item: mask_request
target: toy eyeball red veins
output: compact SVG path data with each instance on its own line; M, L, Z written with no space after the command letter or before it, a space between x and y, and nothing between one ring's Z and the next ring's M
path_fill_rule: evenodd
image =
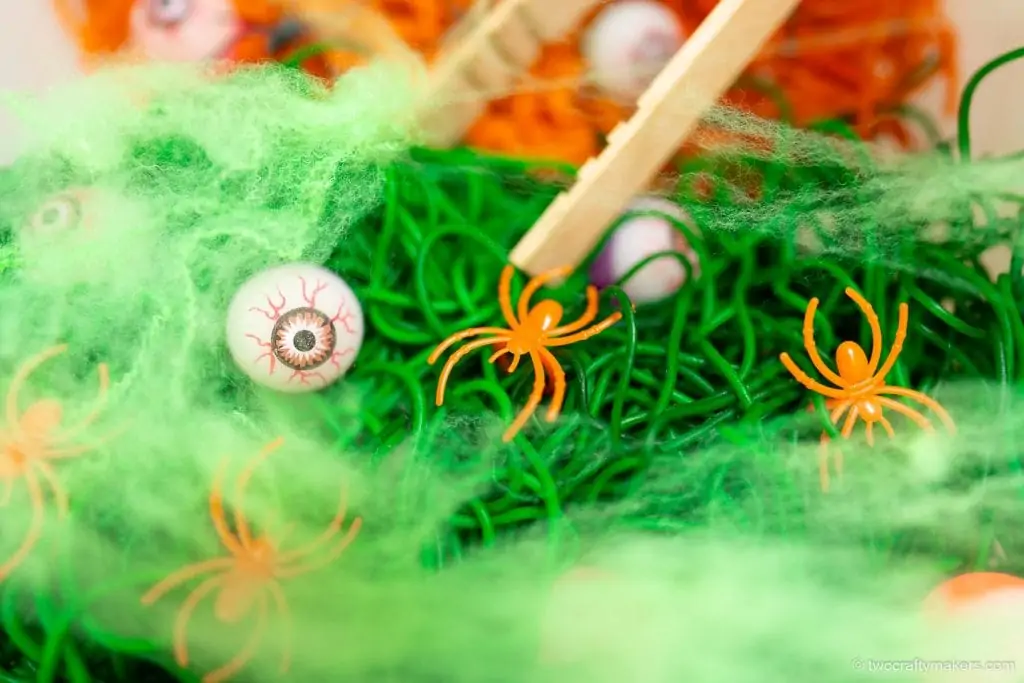
M690 263L694 279L700 275L699 257L672 220L691 224L687 215L679 206L666 200L652 197L635 200L627 209L626 214L650 211L650 215L638 215L624 219L608 239L590 269L590 280L600 288L616 283L640 262L659 252L679 252ZM634 304L640 305L661 300L675 293L687 280L687 271L676 257L665 255L650 262L623 283L623 289Z
M967 662L971 661L988 662L983 669L951 672L945 677L926 678L930 680L964 683L978 681L988 683L1014 683L1020 680L1020 672L1016 670L1016 663L1024 661L1024 579L1012 575L994 572L974 572L952 578L940 585L926 600L926 607L943 628L944 640L937 659Z
M622 0L609 5L597 15L587 28L581 43L581 53L590 66L590 75L598 87L612 98L634 103L662 69L668 63L684 42L683 28L675 14L662 4L649 0Z
M333 272L314 264L289 264L268 269L256 275L242 285L229 305L227 320L227 343L234 361L255 382L278 391L294 393L319 390L335 382L347 372L357 357L363 340L364 322L361 305L348 285Z
M195 62L222 57L241 36L245 29L232 0L135 0L130 17L132 41L147 58L155 61L178 62Z

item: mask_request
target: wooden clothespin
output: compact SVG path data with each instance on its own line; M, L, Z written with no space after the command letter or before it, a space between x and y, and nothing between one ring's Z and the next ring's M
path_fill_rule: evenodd
M586 14L603 0L502 0L436 60L430 72L425 111L421 124L431 145L446 148L457 143L481 113L488 102L498 96L511 93L517 81L536 61L543 45L560 39L576 27Z
M613 130L602 153L579 168L575 185L558 196L512 251L510 261L531 277L560 266L578 266L600 242L602 236L635 196L643 191L696 127L700 119L730 87L796 7L800 0L721 0L641 96L634 115Z

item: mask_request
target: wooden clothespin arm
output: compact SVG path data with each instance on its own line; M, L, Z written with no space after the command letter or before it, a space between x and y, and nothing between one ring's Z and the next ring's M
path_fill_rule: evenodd
M544 44L556 41L572 31L589 11L603 0L503 0L459 40L450 51L441 55L435 63L430 74L422 125L430 145L447 147L457 143L481 113L488 102L498 96L511 93L517 81L536 61Z
M644 190L697 126L700 119L722 96L796 7L800 0L721 0L639 99L634 116L611 131L604 151L579 169L574 187L559 195L511 253L511 263L531 277L560 266L578 266L599 243L603 235L635 196Z

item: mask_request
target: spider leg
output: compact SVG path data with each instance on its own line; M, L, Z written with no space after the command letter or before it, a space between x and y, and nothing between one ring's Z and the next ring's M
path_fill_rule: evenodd
M173 626L173 644L175 660L183 668L189 666L188 636L187 632L190 619L196 608L209 594L220 586L224 580L223 575L209 578L192 591L180 607Z
M515 436L519 432L536 410L542 399L546 380L544 368L538 355L531 353L530 357L533 363L535 375L534 385L527 403L503 435L502 440L506 443L511 442Z
M496 335L489 341L503 341L508 338L509 330L503 328L493 327L476 327L467 329L452 335L435 348L428 358L428 364L433 365L445 351L458 342L482 334L489 334Z
M884 416L879 416L879 422L887 434L891 438L895 438L895 432L890 421Z
M8 425L19 435L18 426L20 419L18 405L21 391L28 377L41 365L47 361L67 351L67 344L62 344L50 348L30 358L22 364L11 379L6 399L6 417Z
M899 305L898 318L898 327L888 356L880 369L874 374L877 379L883 380L895 364L901 352L907 333L909 310L907 304L903 303Z
M348 547L359 533L362 523L362 518L356 517L352 522L347 533L331 550L320 558L306 563L277 570L275 576L284 579L315 572L334 562Z
M827 400L826 405L830 409L829 418L832 423L837 424L839 420L846 411L854 403L850 398L830 405Z
M547 371L551 373L554 384L554 389L552 399L548 409L546 418L548 422L554 422L560 413L564 402L566 390L566 383L565 374L559 362L550 351L542 347L538 351L541 356L544 365Z
M931 410L951 433L956 433L956 427L948 412L935 400L919 391L899 387L889 386L885 386L877 393L882 394L888 394L900 396L915 400Z
M897 401L880 395L877 399L879 404L905 416L919 426L922 430L929 431L935 430L932 423L923 415L917 411Z
M244 512L244 498L246 489L256 470L267 458L272 453L280 448L284 442L284 437L279 437L264 446L256 456L251 459L236 480L235 491L236 503L234 507L234 519L240 545L244 548L249 548L252 543L252 537L251 530Z
M821 487L822 493L827 493L830 481L828 473L828 445L831 440L827 431L822 431L818 449L818 474L821 480ZM854 404L850 398L843 400L830 399L824 402L830 410L828 414L828 421L834 424L838 424L843 415ZM836 474L843 474L843 452L837 449L834 458L836 462Z
M69 503L68 496L61 483L50 465L44 461L36 461L35 466L42 477L49 486L52 491L59 517L67 517L69 510Z
M505 355L511 353L511 352L507 346L505 346L492 354L488 359L488 363L492 364L500 358Z
M823 493L827 493L830 487L829 460L829 446L831 439L827 431L821 433L819 444L819 476L821 489Z
M338 505L335 515L324 531L315 539L296 549L279 554L278 562L282 564L299 560L312 554L327 544L339 533L344 522L347 511L348 499L348 486L343 484L341 488ZM345 544L350 543L358 532L362 522L361 518L356 517L350 526Z
M222 557L202 562L188 565L167 576L148 590L140 599L141 603L148 606L153 604L169 592L184 583L209 572L228 570L235 565L236 559L228 557Z
M854 406L847 415L847 416L840 433L841 437L845 439L849 439L860 415L859 407Z
M71 446L59 448L47 448L43 453L42 458L49 460L54 460L72 457L76 457L85 453L91 452L96 450L99 443L92 443L87 445ZM98 441L107 441L113 436L108 435Z
M593 322L597 315L598 311L598 291L596 287L592 285L586 288L587 303L584 313L574 322L554 328L547 333L551 337L555 337L577 332Z
M98 365L99 383L99 389L90 412L85 416L74 426L61 432L57 440L57 443L74 439L94 423L106 406L110 380L108 366L104 362Z
M553 280L565 277L572 273L572 267L568 266L552 269L533 278L527 283L520 295L518 303L518 311L519 319L522 320L526 318L529 312L529 305L532 298L544 285Z
M519 364L522 357L521 354L513 354L513 358L509 365L507 373L511 374L517 369Z
M820 436L819 451L819 473L821 490L827 493L830 487L830 478L828 461L830 452L829 447L831 440L828 431L823 431ZM846 411L852 405L852 401L848 399L840 401L829 399L825 405L830 408L829 421L834 424L838 422ZM837 464L837 472L842 470L842 452L837 450L835 457ZM813 405L809 407L813 410Z
M848 286L845 290L846 295L858 305L868 322L872 335L872 347L867 372L869 376L873 376L878 368L881 356L883 340L879 318L873 308L862 295Z
M236 555L244 554L247 545L233 535L228 525L224 508L223 493L223 478L229 462L225 457L221 463L214 478L209 496L209 513L216 533L220 541L231 554Z
M602 321L589 328L571 335L553 339L549 338L544 342L545 346L565 346L576 342L585 340L602 332L612 326L622 318L622 313L616 312L610 315Z
M2 581L24 562L42 535L44 516L44 502L43 493L34 472L30 469L24 474L32 505L31 521L23 541L16 550L0 567L0 581Z
M812 379L795 364L787 352L780 354L780 360L793 377L797 381L808 389L814 391L827 397L841 400L847 398L847 394L844 390L828 387Z
M272 582L267 585L267 589L275 603L283 623L283 629L281 648L281 661L279 669L281 673L286 673L290 667L292 647L292 618L290 609L286 598L280 586L276 582Z
M865 436L866 442L870 448L874 446L873 422L865 422Z
M205 675L202 679L202 683L222 683L233 677L247 665L256 654L260 644L265 636L268 619L268 607L266 595L262 594L259 601L255 624L250 635L239 652L226 663L217 669Z
M511 303L511 283L515 268L511 265L506 265L502 271L499 282L498 298L500 307L507 324L513 329L517 328L519 325Z
M859 416L859 410L855 405L847 415L842 429L840 435L845 439L849 438L856 423ZM841 477L844 469L844 458L842 450L835 448L833 458L835 465L835 470L837 477Z
M814 330L814 320L819 302L818 298L812 298L809 302L805 314L802 331L804 347L813 365L823 377L833 384L839 387L845 387L847 383L824 363L817 349Z
M444 366L438 380L435 402L437 406L441 406L443 403L445 389L451 373L458 362L467 355L473 351L491 344L495 341L495 338L486 338L472 341L463 346L450 357Z

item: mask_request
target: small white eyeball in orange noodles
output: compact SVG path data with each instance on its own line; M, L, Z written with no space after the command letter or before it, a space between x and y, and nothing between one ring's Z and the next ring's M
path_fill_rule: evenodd
M936 645L935 660L988 662L992 665L972 670L965 668L946 672L942 675L932 675L931 671L924 681L947 681L951 683L1015 683L1021 680L1017 665L1024 666L1024 579L1008 574L993 572L974 572L955 577L944 582L928 596L925 605L943 637Z
M684 42L683 29L677 17L665 5L649 0L621 0L610 4L593 19L582 38L581 52L589 67L589 75L595 85L611 98L632 103L641 96L653 79L671 59Z
M338 275L318 265L297 263L274 267L257 274L242 285L229 305L227 320L227 343L234 361L255 382L278 391L293 393L319 390L335 382L347 372L359 353L363 339L364 323L361 305L351 289Z
M147 59L158 62L196 62L223 57L243 35L246 29L244 23L236 12L233 0L135 0L130 17L130 27L133 44Z
M663 199L651 197L634 200L627 209L626 214L641 212L653 212L625 218L609 238L590 268L590 281L601 289L616 283L640 262L659 252L678 252L690 263L694 278L700 275L700 264L696 253L672 220L690 224L686 214L678 205ZM641 305L665 299L675 293L687 280L687 271L675 256L665 255L648 263L623 283L622 287L634 304Z

